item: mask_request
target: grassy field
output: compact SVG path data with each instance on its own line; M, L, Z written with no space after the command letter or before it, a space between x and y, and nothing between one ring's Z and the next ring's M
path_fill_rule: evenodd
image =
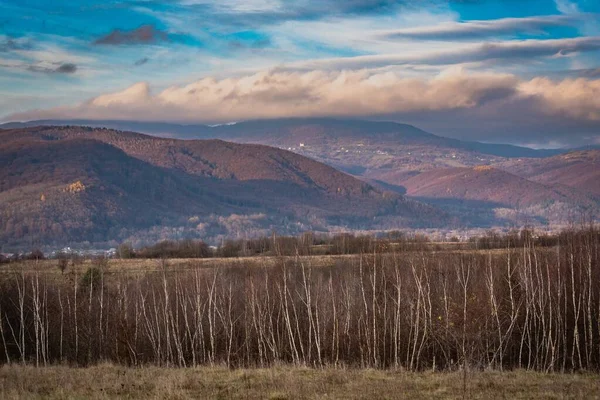
M197 258L193 259L175 258L166 260L170 270L184 271L199 268L240 267L254 267L273 266L282 260L293 261L297 257L285 256L258 256L254 257L218 258ZM160 259L134 259L107 259L107 267L110 272L145 273L161 270L164 261ZM10 273L16 270L47 272L60 274L57 260L28 260L0 266L0 272ZM357 255L318 255L316 256L300 256L302 261L311 266L318 267L332 265L337 261L357 258ZM73 265L69 263L66 272L76 271L79 273L84 272L95 263L89 258Z
M302 262L308 267L327 267L341 262L360 259L360 254L347 254L345 255L313 255L291 256L277 256L267 255L243 257L222 258L218 257L210 258L173 258L166 260L170 271L192 270L198 268L245 267L272 267L284 261L289 263ZM108 272L117 273L123 273L144 274L150 272L162 270L163 260L159 259L137 258L133 259L107 259ZM39 272L61 274L58 265L58 261L53 259L45 260L25 260L8 264L0 264L0 274L11 274L16 271ZM426 253L442 257L447 254L466 254L499 255L506 254L504 249L481 250L449 249L444 249ZM94 261L90 259L84 259L74 264L69 262L65 272L69 273L74 272L81 273L86 271L90 266L94 265ZM416 251L414 252L403 252L401 256L411 255L418 258L424 252ZM394 257L393 252L381 256ZM362 255L367 259L371 258L371 254Z
M14 365L0 367L0 398L13 399L96 399L117 398L140 399L185 399L189 398L222 399L403 399L600 399L600 376L590 374L545 374L521 371L507 372L476 372L467 374L466 393L463 387L463 376L462 372L442 373L414 373L371 370L311 369L278 367L267 369L230 370L216 367L177 369L155 368L128 368L105 364L88 368L51 367L41 368Z

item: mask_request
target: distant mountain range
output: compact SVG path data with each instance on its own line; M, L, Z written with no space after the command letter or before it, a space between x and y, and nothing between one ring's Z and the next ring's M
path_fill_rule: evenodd
M544 149L540 150L505 144L492 144L447 138L428 133L416 127L402 123L359 120L346 120L327 118L292 118L286 119L247 121L212 126L200 124L187 124L109 120L38 120L26 122L15 122L0 124L0 129L11 129L38 126L78 126L101 127L112 129L144 133L157 136L184 139L217 139L274 145L299 145L298 139L312 144L344 138L362 141L400 141L404 144L424 144L477 152L483 154L505 157L545 157L580 149Z
M200 237L215 242L226 237L246 237L276 232L293 234L308 230L390 229L398 227L440 227L450 223L448 216L440 210L391 192L385 192L331 167L292 152L260 145L239 144L215 140L188 140L164 139L135 133L96 128L68 127L35 127L0 131L0 240L7 246L24 246L38 244L102 243L123 241L152 242L163 238Z
M461 141L431 134L409 125L395 123L322 118L252 121L216 126L120 121L37 121L2 125L0 152L22 162L9 165L2 160L2 191L0 195L0 211L6 215L22 215L26 225L0 221L4 239L33 240L34 234L14 231L26 226L35 231L34 219L43 208L32 208L48 183L35 180L52 170L63 178L50 180L60 192L61 205L48 206L53 200L45 194L47 232L62 229L68 241L83 236L94 242L137 236L149 240L180 235L203 235L212 239L269 232L294 233L305 230L366 229L390 229L408 227L434 227L443 228L562 224L600 217L600 150L592 145L586 149L538 150L518 146ZM68 202L64 187L80 180L86 188L77 204ZM60 228L56 224L72 214L63 214L69 206L82 215ZM21 174L25 176L23 183L4 188L6 182ZM23 204L31 211L28 218L16 210ZM110 165L90 161L105 159L114 160ZM85 197L97 188L104 188L92 198ZM38 240L60 237L49 233ZM122 162L129 174L119 173ZM96 158L84 158L90 151ZM87 217L84 210L96 210ZM154 136L128 132L140 131Z

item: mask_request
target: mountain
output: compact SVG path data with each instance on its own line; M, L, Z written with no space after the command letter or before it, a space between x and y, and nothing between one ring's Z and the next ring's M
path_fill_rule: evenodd
M542 159L515 160L510 160L500 165L504 169L533 181L545 184L560 185L576 189L579 191L587 193L600 199L600 150L586 150L584 151L577 151Z
M565 153L569 150L540 150L504 144L493 144L465 141L437 136L410 125L393 122L388 122L323 118L295 118L289 119L246 121L216 126L109 120L68 120L64 121L48 120L3 124L0 128L19 128L43 125L105 127L111 129L140 132L162 137L182 139L218 139L242 143L262 144L286 149L322 162L349 173L370 178L381 172L401 170L410 171L422 171L438 168L467 167L485 164L497 164L513 158L543 158Z
M576 219L582 215L600 216L600 208L597 201L588 193L561 185L532 181L491 166L477 166L443 169L436 169L418 173L388 173L378 177L383 181L401 187L407 195L463 215L468 214L470 222L480 224L499 224L510 221L516 222L519 217L522 221L528 218L541 223L563 224Z
M599 150L593 146L575 151L565 150L536 150L518 146L469 142L437 136L410 125L388 122L320 118L249 121L216 126L124 121L61 121L61 126L76 123L138 130L170 138L157 140L152 143L179 143L162 150L149 152L146 145L136 148L136 141L108 140L111 144L123 149L126 153L155 165L188 173L243 180L252 178L256 169L250 162L253 158L232 148L226 152L209 149L208 141L196 149L193 138L217 138L239 143L248 143L272 146L318 161L357 177L384 192L389 191L425 202L449 212L463 226L493 226L519 223L531 219L540 224L563 223L574 220L583 214L596 215L600 204L600 169L598 163ZM236 162L217 168L210 167L211 163L226 158L247 160L245 164ZM276 169L271 166L262 171L264 179L274 179ZM474 168L494 167L485 174L472 175ZM456 194L442 198L441 193L447 187L454 187ZM285 178L300 182L303 178L283 174ZM413 184L427 183L430 178L429 183L414 190ZM57 121L37 121L32 123L50 124ZM199 157L203 162L198 163L193 157ZM96 139L107 141L96 134ZM178 142L175 138L187 139Z
M384 145L422 145L451 148L502 157L543 157L560 153L555 150L536 150L529 148L503 144L492 144L464 141L438 136L424 131L411 125L394 122L357 120L346 120L323 118L291 119L249 121L213 127L215 137L223 137L237 140L258 141L275 145L298 145L301 139L305 145L313 146L332 144L343 141Z
M64 127L45 126L0 131L0 240L7 246L30 246L34 244L115 243L119 241L151 242L166 237L200 237L215 242L222 237L268 234L273 230L283 233L295 233L306 230L355 229L387 229L412 226L440 226L449 222L444 213L432 207L390 192L385 192L328 166L291 152L266 146L230 143L218 140L182 140L158 138L131 132L123 132L100 128Z
M119 120L92 120L78 119L76 120L37 120L25 122L11 122L0 124L0 129L18 129L42 126L82 126L98 128L105 128L126 131L133 131L163 137L170 137L182 139L192 139L211 138L210 132L212 128L207 125L198 124L190 125L156 122L125 121Z
M477 166L472 168L456 168L432 170L409 176L401 175L396 179L392 176L384 177L386 181L392 181L396 184L405 187L407 194L411 196L460 199L488 201L509 206L527 206L546 201L566 201L566 196L551 188L539 183L531 182L523 178L489 166Z
M212 138L245 142L268 144L273 146L306 144L315 145L331 144L341 139L386 143L398 143L410 145L423 144L476 152L484 154L502 157L545 157L566 152L562 150L537 150L525 147L503 144L492 144L452 139L431 134L411 125L394 122L324 118L290 118L284 119L245 121L211 126L199 124L177 124L173 123L107 120L40 120L25 122L14 122L0 125L4 129L11 129L38 126L87 126L139 132L165 137L184 139L207 139Z

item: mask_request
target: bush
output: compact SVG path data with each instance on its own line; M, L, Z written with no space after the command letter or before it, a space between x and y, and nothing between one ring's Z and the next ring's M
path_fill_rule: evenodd
M100 267L94 266L89 267L81 278L80 282L80 286L84 289L91 287L90 286L94 287L98 287L101 282L103 272Z
M135 258L136 255L134 250L131 244L129 243L124 243L120 245L119 245L116 256L121 259L126 259Z
M140 249L136 255L142 258L203 258L210 257L212 254L208 245L201 241L188 239L181 241L173 241L169 240L163 241L151 246Z
M25 257L25 259L30 260L44 260L45 258L44 254L41 250L37 249L35 249Z
M58 268L61 272L63 275L66 270L69 262L69 259L65 257L61 257L59 258L58 259Z

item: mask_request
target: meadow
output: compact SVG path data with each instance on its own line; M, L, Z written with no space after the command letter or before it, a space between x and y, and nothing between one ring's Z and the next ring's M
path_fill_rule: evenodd
M99 399L116 398L139 399L268 399L275 400L300 399L496 399L600 399L600 386L597 375L589 373L565 374L550 374L528 371L471 371L464 381L462 372L412 372L368 369L310 368L282 366L253 369L230 369L223 367L167 368L152 367L132 368L103 363L99 365L85 368L75 368L63 366L37 367L16 365L0 367L0 398L12 399Z

